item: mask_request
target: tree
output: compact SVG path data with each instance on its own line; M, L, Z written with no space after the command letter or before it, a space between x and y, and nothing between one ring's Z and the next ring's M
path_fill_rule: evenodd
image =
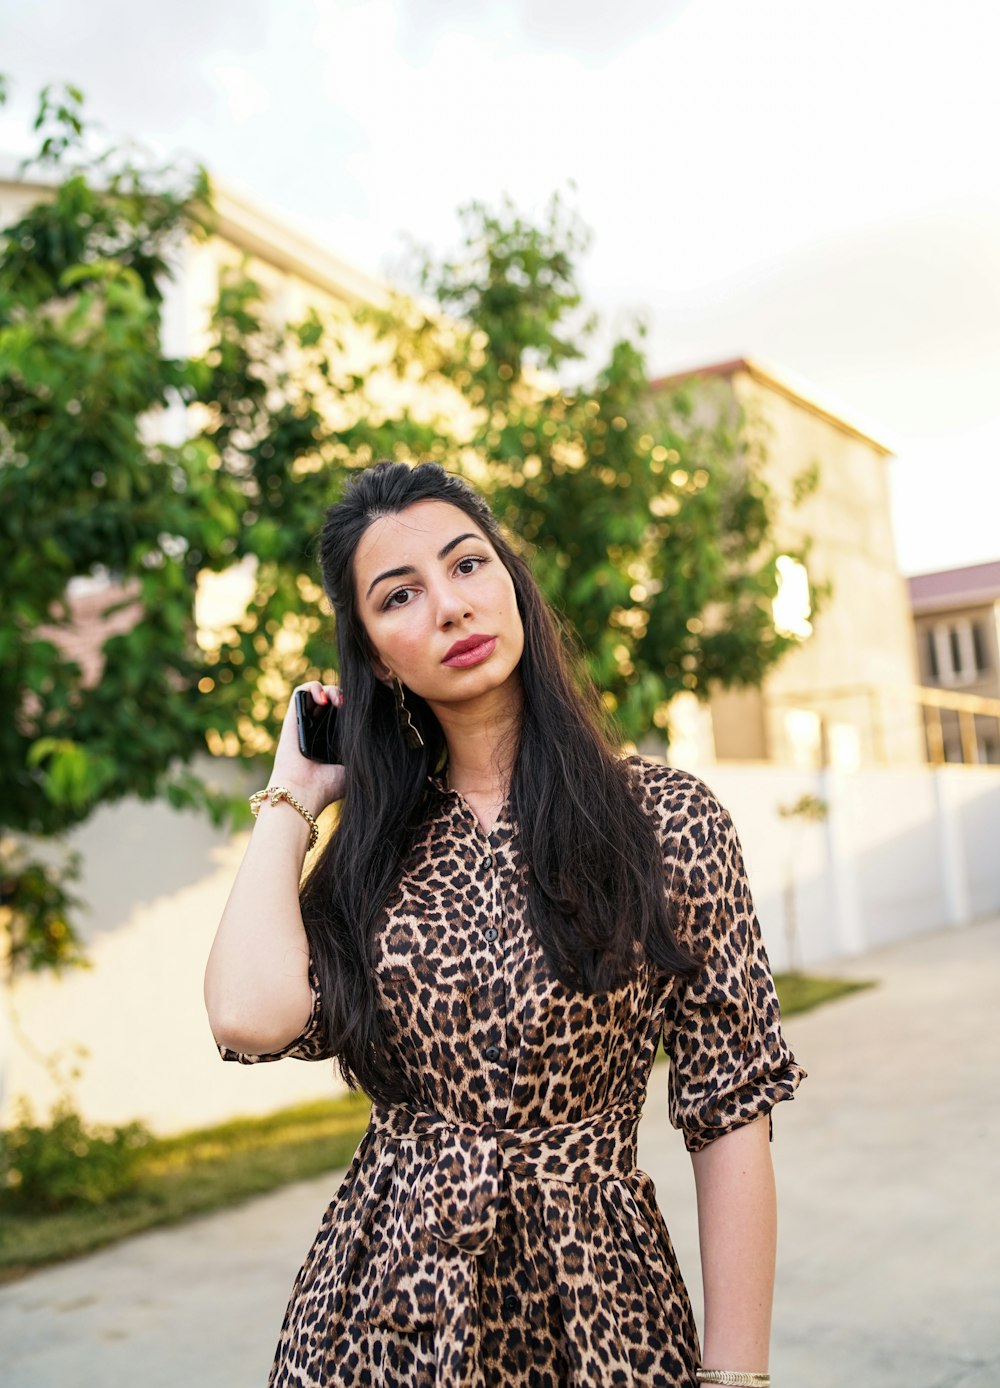
M566 364L579 361L596 323L580 317L575 261L588 235L556 196L540 226L525 222L507 202L498 213L476 203L463 210L463 241L457 256L442 260L422 255L417 284L447 315L445 323L403 301L376 316L383 337L396 343L393 365L400 379L444 380L463 398L465 426L419 438L423 454L441 458L484 481L494 506L513 533L531 546L535 568L547 595L580 636L587 664L626 737L639 741L653 726L668 730L668 701L683 689L705 699L715 686L754 685L797 641L775 630L771 603L778 586L774 504L762 476L764 441L740 412L699 423L692 391L652 392L639 331L614 343L606 363L587 385L568 386L562 378ZM371 440L360 431L354 442L378 452L381 433Z
M589 384L570 386L565 377L594 331L582 314L575 267L587 234L557 197L538 226L510 207L465 209L461 250L448 260L420 257L416 293L355 314L371 337L371 359L361 363L342 341L340 325L311 313L299 325L270 326L262 290L239 269L224 277L201 357L170 360L161 349L161 307L177 246L211 227L210 190L202 169L179 174L113 148L90 156L79 93L43 94L37 127L52 192L3 235L0 262L0 541L11 558L0 574L0 683L12 717L0 729L0 762L5 784L0 869L13 968L58 965L81 958L65 877L27 851L24 836L55 839L99 807L127 796L157 797L245 824L247 808L204 780L192 762L207 749L250 763L270 753L292 684L312 675L334 679L331 623L323 608L313 552L323 511L336 497L344 473L377 457L438 460L479 484L533 559L543 589L580 635L587 664L629 739L668 725L667 702L681 688L704 696L713 684L755 683L793 642L775 633L769 603L777 588L771 503L740 420L697 423L690 398L650 392L639 334L619 340ZM59 640L70 579L110 573L137 619L104 642L101 679L87 679ZM247 556L255 563L254 591L234 625L201 645L193 608L199 573L226 568Z
M131 796L204 808L218 821L245 812L189 765L211 736L222 737L250 713L244 678L229 697L224 676L237 668L239 650L204 651L198 643L193 602L200 571L225 569L245 550L262 467L286 468L315 445L308 390L289 387L280 365L286 336L267 333L250 309L255 289L244 281L223 284L208 350L201 359L172 360L161 351L161 303L177 248L210 227L209 186L203 170L158 169L132 152L112 149L90 156L78 91L43 93L36 127L43 137L37 163L51 180L51 191L4 234L0 263L0 502L0 687L11 716L0 725L0 761L5 786L0 871L10 970L76 963L83 957L71 913L80 904L64 888L74 869L31 854L24 837L54 840L103 805ZM94 680L66 653L71 579L108 573L123 596L104 616L134 608L132 623L103 643L101 678ZM264 515L252 529L264 585L275 562L299 571L307 566L301 551L290 564L283 537ZM278 617L290 586L287 581L265 597ZM181 415L180 443L167 443L169 411ZM288 488L283 510L295 514L294 488ZM192 406L202 423L192 428Z

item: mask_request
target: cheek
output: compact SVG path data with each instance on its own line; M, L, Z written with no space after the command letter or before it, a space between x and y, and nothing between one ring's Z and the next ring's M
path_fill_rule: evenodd
M516 595L512 584L506 583L497 597L497 606L505 618L505 624L509 632L516 636L522 648L524 639L522 619L518 607Z
M408 664L427 650L427 633L419 622L411 620L405 623L400 622L387 638L383 650L390 655L400 664Z
M426 633L418 612L404 613L400 611L390 619L374 623L370 636L372 646L377 650L380 659L390 667L406 665L416 652L426 647Z
M516 596L513 586L509 579L500 578L495 582L491 595L491 603L495 610L508 616L510 620L517 622L519 618Z

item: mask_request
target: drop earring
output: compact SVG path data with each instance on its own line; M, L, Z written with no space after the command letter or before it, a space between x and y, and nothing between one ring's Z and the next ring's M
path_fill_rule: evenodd
M414 722L410 711L405 702L402 683L396 675L392 674L393 687L403 734L409 746L414 749L422 748L425 744L419 729Z

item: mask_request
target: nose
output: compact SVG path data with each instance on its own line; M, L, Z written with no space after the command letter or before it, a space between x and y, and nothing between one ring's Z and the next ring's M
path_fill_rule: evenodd
M435 594L437 623L442 629L446 629L472 616L467 594L460 593L452 583L444 581L437 585Z

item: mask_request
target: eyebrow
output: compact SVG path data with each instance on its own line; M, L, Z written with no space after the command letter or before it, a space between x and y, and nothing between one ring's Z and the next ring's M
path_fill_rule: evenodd
M373 589L380 583L388 579L412 574L416 571L413 566L409 565L388 570L378 575L371 583L366 593L366 599L371 596ZM437 557L439 561L445 558L461 543L467 539L481 539L481 535L471 532L465 532L449 541L438 553Z

